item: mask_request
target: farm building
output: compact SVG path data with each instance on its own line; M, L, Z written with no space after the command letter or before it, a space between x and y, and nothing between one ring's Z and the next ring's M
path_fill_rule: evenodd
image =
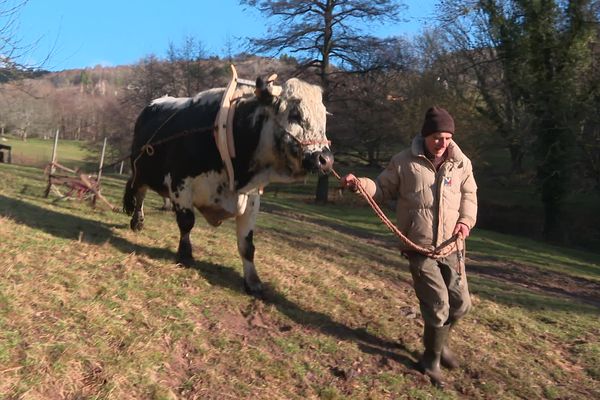
M2 144L0 144L0 162L7 163L11 163L12 154L11 153L11 146Z

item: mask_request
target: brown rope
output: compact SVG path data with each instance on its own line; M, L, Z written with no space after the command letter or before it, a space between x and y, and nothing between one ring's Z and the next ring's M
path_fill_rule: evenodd
M459 269L464 259L464 252L465 250L464 241L461 234L456 234L444 242L439 246L432 250L423 247L416 244L406 237L389 219L381 209L370 194L366 190L362 185L359 180L356 181L358 191L369 204L380 219L400 240L404 245L408 251L414 251L434 259L446 257L456 251L459 253ZM332 169L332 173L337 179L341 181L341 177L336 171Z

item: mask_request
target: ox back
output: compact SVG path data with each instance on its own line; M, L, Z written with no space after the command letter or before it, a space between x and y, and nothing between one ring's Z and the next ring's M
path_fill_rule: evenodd
M213 134L213 125L219 109L219 103L223 90L204 92L182 104L158 100L145 108L137 119L131 151L135 185L146 185L166 198L170 195L164 177L170 174L172 186L180 185L183 179L190 176L195 176L212 171L218 172L224 170L224 164L217 149ZM258 145L262 123L260 119L254 126L238 122L234 128L236 148L240 150L236 158L232 160L238 188L248 183L251 174L250 161ZM242 104L236 110L236 121L247 121L256 110L258 105L258 101L250 101ZM131 214L135 206L135 198L130 194L125 200L125 210ZM151 156L141 151L147 143L161 143L150 148ZM142 152L141 158L136 157Z

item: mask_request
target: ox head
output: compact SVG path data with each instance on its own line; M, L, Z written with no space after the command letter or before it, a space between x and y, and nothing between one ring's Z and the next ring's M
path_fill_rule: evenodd
M329 173L332 169L334 160L326 135L326 117L327 113L322 101L322 92L319 87L294 78L285 82L281 88L273 85L274 76L266 80L257 78L255 93L260 102L270 106L273 132L273 143L287 170L294 176L303 175L307 172Z

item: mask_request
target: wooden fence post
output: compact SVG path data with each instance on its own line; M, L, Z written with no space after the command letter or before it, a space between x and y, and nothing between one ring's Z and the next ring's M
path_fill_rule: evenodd
M95 207L98 195L99 195L100 191L100 183L104 161L106 147L107 145L107 139L105 136L102 149L101 154L99 167L97 177L96 183L97 187L97 191L94 195L92 199L92 205Z
M51 165L51 171L50 169L51 174L55 172L55 168L54 165L56 161L57 151L58 140L59 134L59 130L57 129L55 133L54 140L53 148L52 152Z
M47 187L44 193L44 197L47 198L52 188L52 176L55 172L55 165L57 154L57 150L59 133L59 129L57 129L55 133L51 161L49 165L48 178L48 182Z
M102 170L104 162L105 152L107 144L107 139L105 136L104 140L101 155L98 173L97 178L97 182L99 186L100 183L100 179L102 174Z

